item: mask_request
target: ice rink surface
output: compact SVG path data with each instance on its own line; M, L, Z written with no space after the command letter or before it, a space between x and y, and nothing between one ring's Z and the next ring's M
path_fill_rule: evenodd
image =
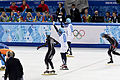
M46 69L46 67L44 63L44 58L47 51L47 47L40 48L39 50L36 50L36 47L10 47L10 49L14 51L16 54L15 58L19 58L23 66L24 72L24 80L120 80L120 57L118 56L113 56L114 60L114 64L113 65L109 65L105 64L109 61L109 58L107 54L107 49L101 48L103 49L95 48L72 48L74 57L68 58L68 62L67 63L69 70L66 71L60 70L60 66L62 65L61 58L59 51L59 48L56 48L56 53L52 60L54 64L56 72L59 75L45 76L41 75ZM4 72L2 71L0 71L0 79ZM120 52L119 48L117 51Z

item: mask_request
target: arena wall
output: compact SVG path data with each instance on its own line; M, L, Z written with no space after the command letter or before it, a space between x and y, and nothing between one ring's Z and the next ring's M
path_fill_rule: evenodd
M52 23L45 23L35 22L37 23L31 22L33 23L27 22L16 23L12 22L11 23L7 22L4 22L6 23L1 22L0 25L0 42L3 43L4 43L10 46L38 46L44 43L46 38L45 33L46 31L50 31L52 37L59 41L58 35L57 34L53 26L52 27ZM92 48L93 47L97 48L108 47L109 45L109 44L106 40L102 39L100 35L101 33L105 33L109 34L114 37L120 44L120 24L118 23L73 23L72 22L74 31L73 33L74 37L72 42L72 46L75 47L88 47ZM60 26L60 23L56 23L56 25L59 29Z

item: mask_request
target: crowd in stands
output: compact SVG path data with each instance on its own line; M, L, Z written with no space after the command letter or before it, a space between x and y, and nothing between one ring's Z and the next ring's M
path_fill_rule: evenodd
M2 11L1 15L0 16L0 22L52 22L53 20L56 21L60 21L59 16L60 14L62 18L63 23L64 21L65 23L66 16L66 12L64 8L62 3L59 3L58 9L57 9L55 14L57 15L51 15L49 14L49 10L48 5L44 3L44 0L41 0L40 6L39 4L38 6L35 13L36 13L36 17L35 15L33 18L32 13L31 11L27 11L27 9L30 9L30 7L26 2L26 0L23 0L22 5L19 7L23 10L22 11L16 10L19 8L16 4L16 2L12 2L11 6L9 8L11 9L10 14L11 15L7 15L6 12L7 11ZM71 6L69 17L70 17L72 22L86 22L84 23L88 22L86 23L93 22L98 22L113 23L120 23L120 15L117 16L117 13L115 12L112 13L112 16L110 16L110 12L106 12L106 16L99 16L99 12L97 10L94 12L94 16L92 16L89 14L88 13L88 8L83 9L80 13L79 9L77 9L75 4L72 4Z

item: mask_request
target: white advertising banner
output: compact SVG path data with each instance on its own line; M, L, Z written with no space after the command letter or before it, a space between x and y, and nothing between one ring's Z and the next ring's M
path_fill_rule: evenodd
M104 29L107 27L105 26L88 26L82 25L84 26L80 25L74 25L73 28L74 31L73 32L74 37L72 41L72 43L79 44L100 44L100 35L103 31L104 33ZM53 26L51 29L51 33L52 37L56 39L56 40L60 40L59 39L58 35L54 28ZM58 28L61 26L57 26Z

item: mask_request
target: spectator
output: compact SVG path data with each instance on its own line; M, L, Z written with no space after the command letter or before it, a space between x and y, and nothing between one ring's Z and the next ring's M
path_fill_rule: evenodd
M58 16L61 15L62 17L62 21L65 22L66 21L65 16L65 9L63 8L63 4L61 3L59 3L59 7L56 12L57 18L58 19L59 19Z
M9 18L9 22L16 22L17 20L16 15L15 17L14 12L11 12Z
M17 11L17 17L16 18L17 22L22 22L21 19L22 21L20 11Z
M45 12L45 16L43 20L45 21L43 22L52 22L53 21L53 17L49 15L49 12Z
M82 22L90 22L91 21L91 17L88 13L88 9L86 8L84 11L84 13L82 17Z
M37 15L35 17L35 21L38 22L43 22L43 16L39 13L41 12L37 12Z
M46 12L45 11L49 12L49 10L48 5L44 4L44 0L41 0L41 4L37 7L42 9L42 12Z
M18 5L17 7L15 2L12 2L12 6L11 4L10 8L13 12L17 12Z
M33 22L33 17L31 13L32 12L29 12L27 13L26 22Z
M104 19L105 23L110 23L111 21L111 19L110 12L106 12L106 15Z
M8 22L8 17L5 12L6 11L3 11L0 17L0 22Z
M21 7L24 12L24 10L27 5L27 8L30 8L28 4L27 4L25 0L23 0L23 2L21 6Z
M118 14L118 23L120 23L120 14Z
M72 8L70 9L71 21L74 22L81 22L81 19L79 9L75 8L75 4L72 4Z
M116 12L114 12L112 13L111 22L114 23L118 23L118 17Z
M95 14L92 18L92 22L95 22L99 20L96 20L97 15L98 17L98 11L97 10L93 13Z
M18 10L18 13L17 13L19 17L17 19L19 18L19 22L24 22L26 20L26 16L25 11L26 13L27 6L25 6L25 8L23 12L21 14Z

